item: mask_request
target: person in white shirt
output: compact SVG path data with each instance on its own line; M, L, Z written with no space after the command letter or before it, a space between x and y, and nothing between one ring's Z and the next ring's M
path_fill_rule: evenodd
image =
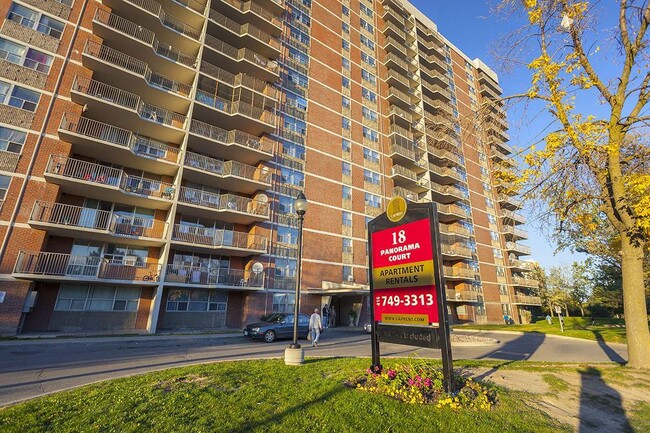
M320 334L322 330L322 324L321 317L319 313L319 309L315 309L313 314L310 316L309 325L309 330L311 337L312 347L317 346L318 341Z

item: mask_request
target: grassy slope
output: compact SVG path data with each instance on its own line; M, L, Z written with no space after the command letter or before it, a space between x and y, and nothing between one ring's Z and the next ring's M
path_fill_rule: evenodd
M527 332L538 332L546 334L554 334L596 341L600 340L610 343L626 343L626 337L625 328L616 326L619 323L607 323L597 320L592 326L592 320L588 318L574 317L565 318L564 333L561 332L560 326L557 317L553 319L553 324L549 325L545 320L540 320L535 323L526 325L478 325L472 324L467 327L472 329L493 330L503 330ZM456 329L462 329L464 326L457 326Z
M523 393L499 390L499 404L490 411L458 411L405 404L386 397L354 390L343 385L345 379L359 374L368 367L368 359L310 359L303 367L286 367L281 360L210 364L175 369L107 382L37 399L0 411L0 432L58 432L284 432L438 432L524 433L562 432L571 430L522 403Z

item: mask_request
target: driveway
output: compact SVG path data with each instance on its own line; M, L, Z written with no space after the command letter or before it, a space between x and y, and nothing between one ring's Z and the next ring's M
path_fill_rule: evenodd
M98 381L191 364L245 359L282 357L290 341L279 341L272 343L252 342L238 334L220 334L222 335L152 336L23 340L0 341L0 406L46 394ZM485 345L452 344L453 359L488 359L575 362L623 362L627 357L626 346L535 334L455 331L459 334L480 336L499 340L499 344ZM304 341L305 357L371 356L370 336L359 329L336 328L327 330L323 335L318 348L312 348ZM406 357L414 353L423 358L439 358L441 353L437 350L381 343L381 357Z

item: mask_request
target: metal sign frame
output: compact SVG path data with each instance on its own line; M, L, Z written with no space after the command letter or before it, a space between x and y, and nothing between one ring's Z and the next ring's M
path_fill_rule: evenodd
M371 307L370 312L372 327L372 362L371 369L376 372L380 372L382 368L380 358L380 341L385 342L435 348L441 349L445 387L447 392L454 392L453 373L453 361L450 340L450 332L442 263L437 208L435 203L397 204L392 206L393 200L388 205L389 210L393 207L393 215L384 213L375 218L368 223L369 277ZM382 288L375 288L374 274L375 262L375 253L372 242L373 234L381 231L392 230L396 233L403 226L410 223L418 222L428 218L431 237L431 255L433 263L433 278L437 303L438 324L427 323L427 326L407 326L399 324L383 324L375 316L375 296L377 292L381 293ZM409 287L395 289L408 293ZM405 207L400 212L399 206Z

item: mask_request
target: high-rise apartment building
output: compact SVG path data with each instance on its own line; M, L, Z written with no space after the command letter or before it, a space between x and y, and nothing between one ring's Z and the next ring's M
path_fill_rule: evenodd
M406 1L392 0L42 0L7 0L0 4L0 333L206 329L236 327L274 311L291 311L295 302L298 222L292 205L299 190L310 200L303 233L302 310L325 304L335 306L338 324L363 323L369 316L366 223L382 212L389 198L398 194L413 202L438 203L447 298L452 321L501 321L505 313L519 321L520 313L541 303L530 291L538 282L527 276L532 267L520 258L531 250L518 242L527 237L514 193L498 174L513 164L497 77L481 60L471 60L438 33L434 23Z

